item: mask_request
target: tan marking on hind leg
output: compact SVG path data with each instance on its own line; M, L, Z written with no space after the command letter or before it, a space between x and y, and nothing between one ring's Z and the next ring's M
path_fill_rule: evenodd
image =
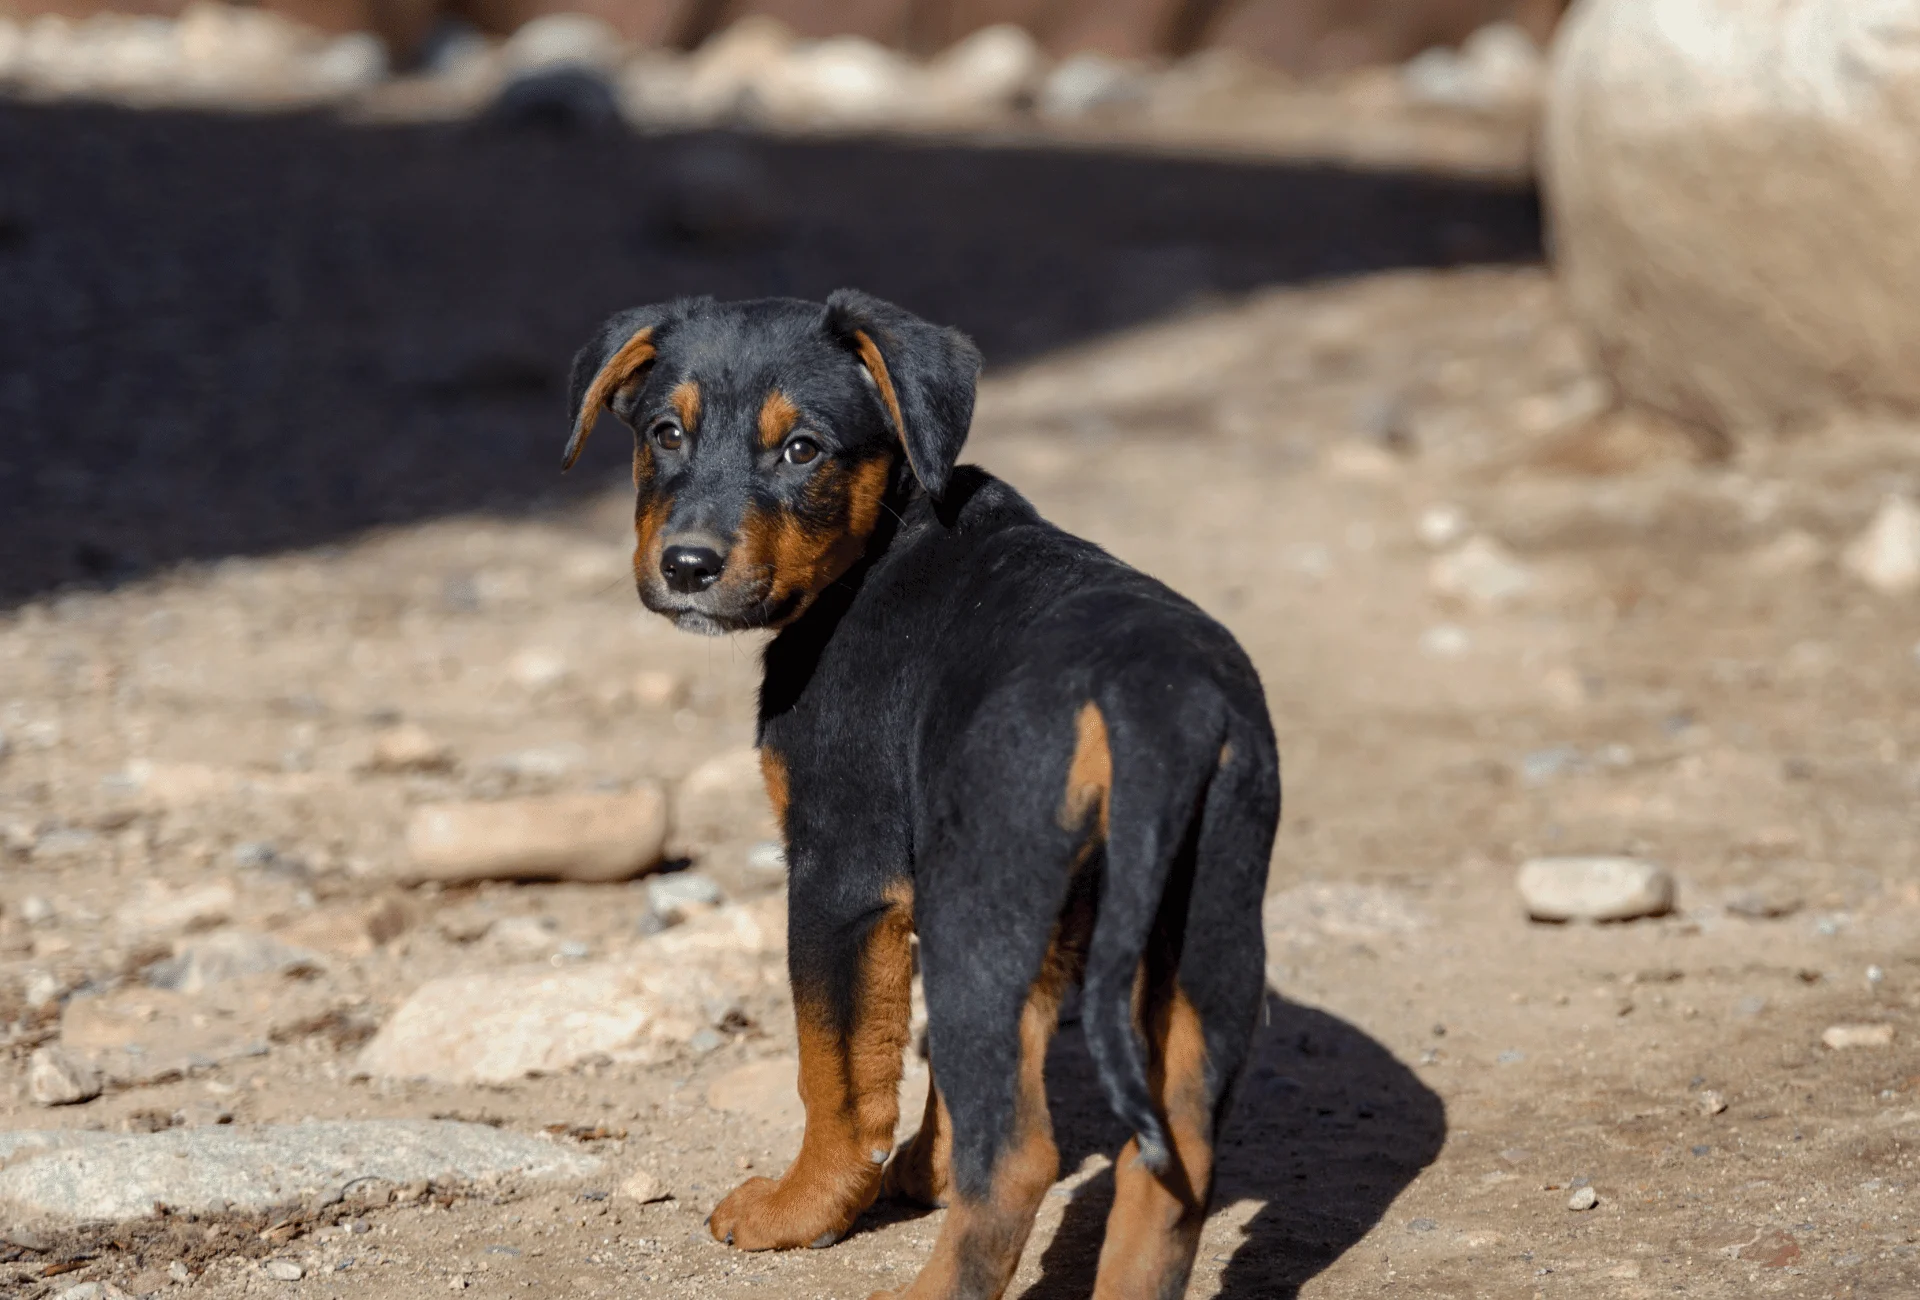
M1020 1023L1020 1060L1013 1135L996 1160L989 1195L980 1201L954 1195L932 1254L914 1282L905 1291L876 1293L870 1300L999 1300L1014 1275L1041 1202L1057 1176L1058 1160L1045 1093L1044 1068L1048 1045L1057 1026L1061 998L1076 970L1084 937L1075 932L1057 938L1029 995Z
M952 1134L950 1116L935 1079L930 1085L922 1124L913 1138L898 1151L888 1166L883 1181L882 1195L931 1207L947 1205L950 1191Z
M1207 1058L1200 1016L1175 984L1170 991L1154 990L1150 1006L1149 1037L1153 1053L1149 1079L1156 1105L1166 1125L1171 1147L1167 1170L1159 1176L1137 1162L1138 1140L1128 1140L1115 1168L1115 1200L1108 1219L1093 1296L1095 1300L1177 1300L1184 1294L1204 1223L1213 1176L1212 1113L1205 1076Z

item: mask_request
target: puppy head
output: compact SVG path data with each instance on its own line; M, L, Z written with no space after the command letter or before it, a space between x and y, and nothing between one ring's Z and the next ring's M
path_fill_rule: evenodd
M703 298L635 309L612 317L575 358L570 386L573 429L564 464L571 467L602 408L614 411L635 433L636 543L633 566L641 601L687 630L713 634L790 623L861 557L890 499L921 490L937 499L944 489L970 425L979 356L969 339L857 291L841 290L822 304L782 299L721 303Z

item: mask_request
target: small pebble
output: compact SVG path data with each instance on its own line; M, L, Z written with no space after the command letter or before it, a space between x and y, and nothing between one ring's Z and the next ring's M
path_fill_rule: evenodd
M720 906L725 900L723 891L712 879L697 874L685 872L668 875L648 882L647 893L653 911L663 916L685 915L689 912Z
M1727 1102L1723 1094L1716 1090L1706 1090L1701 1093L1697 1100L1697 1105L1703 1114L1709 1116L1718 1115L1725 1112L1727 1108Z
M453 755L450 748L419 726L408 723L386 729L375 736L367 766L376 771L394 772L439 770L453 766Z
M1906 496L1892 495L1886 498L1870 524L1846 549L1842 556L1843 567L1856 578L1883 594L1900 595L1920 589L1920 506Z
M632 679L632 691L637 704L648 709L670 709L680 704L686 696L686 682L676 674L661 670L643 670Z
M48 1107L80 1104L99 1097L103 1089L99 1074L92 1067L56 1046L44 1046L35 1050L30 1061L28 1078L30 1095L36 1104Z
M1469 525L1464 510L1450 503L1442 503L1427 507L1421 514L1415 527L1421 542L1431 549L1442 550L1458 542L1466 535Z
M294 1261L282 1259L273 1259L265 1262L262 1266L262 1271L270 1278L283 1281L297 1281L304 1277L305 1273L303 1266Z
M617 1194L622 1198L643 1204L673 1199L673 1193L663 1186L653 1174L644 1168L635 1168L617 1188Z
M1828 1027L1821 1034L1821 1042L1831 1050L1883 1048L1891 1046L1894 1035L1894 1026L1888 1022L1867 1024L1839 1024Z
M1435 593L1463 601L1481 610L1492 610L1512 604L1530 592L1536 584L1532 572L1496 540L1483 536L1472 538L1454 551L1437 557L1429 566L1429 582Z
M183 1261L175 1260L168 1265L167 1273L169 1278L177 1284L186 1284L192 1280L193 1275L190 1269Z
M507 665L508 675L517 685L530 692L539 692L559 684L570 675L570 668L565 659L555 653L540 649L527 649L512 656Z
M1599 1199L1594 1188L1590 1186L1580 1188L1573 1192L1567 1203L1568 1209L1575 1212L1591 1210L1597 1205Z

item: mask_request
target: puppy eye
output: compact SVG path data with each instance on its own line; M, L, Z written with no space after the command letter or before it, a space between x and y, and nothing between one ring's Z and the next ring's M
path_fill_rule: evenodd
M678 425L671 421L662 421L651 428L650 435L655 444L663 450L672 451L680 449L684 440L684 434Z
M786 463L797 466L805 465L815 460L821 452L820 444L809 438L797 437L787 442L784 447L783 458Z

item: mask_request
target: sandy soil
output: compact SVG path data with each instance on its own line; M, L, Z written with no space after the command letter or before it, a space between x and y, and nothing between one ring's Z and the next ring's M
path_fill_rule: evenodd
M1920 1087L1920 749L1915 605L1870 593L1833 564L1884 494L1920 478L1912 430L1862 422L1711 460L1675 431L1602 416L1592 371L1542 271L1402 271L1261 294L999 369L986 384L972 450L1055 517L1189 593L1241 635L1265 675L1286 761L1287 813L1272 872L1269 1022L1231 1128L1192 1296L1872 1296L1920 1293L1915 1151ZM702 1218L744 1171L777 1172L798 1142L790 1106L753 1119L708 1108L706 1084L743 1064L792 1052L792 1025L773 1004L708 1053L476 1089L382 1083L355 1075L357 1041L420 980L501 960L459 918L541 914L594 955L633 948L644 889L565 885L407 891L389 882L407 806L426 798L670 777L749 738L754 644L686 639L643 615L623 578L627 500L614 491L541 513L447 516L296 551L170 569L105 592L31 596L0 618L0 815L15 851L0 868L1 1127L143 1127L221 1107L242 1123L307 1117L462 1116L563 1136L658 1177L675 1199L639 1207L595 1186L513 1194L453 1193L269 1224L163 1222L1 1252L0 1290L30 1298L91 1278L143 1292L330 1295L861 1296L912 1275L941 1218L883 1207L831 1250L749 1257L712 1243ZM230 879L236 923L283 929L394 898L413 923L391 943L330 962L325 988L340 1014L243 1061L56 1111L25 1102L26 1051L58 1027L34 996L136 973L154 952L116 920L155 880L174 890ZM1014 1291L1031 1298L1085 1294L1118 1144L1071 1026L1051 1063L1064 1165ZM1606 928L1529 924L1512 885L1517 862L1538 852L1629 851L1668 863L1681 881L1676 915ZM1433 589L1434 542L1486 534L1512 550L1531 585L1489 608ZM137 760L247 774L214 800L128 812L122 774ZM392 776L361 769L376 730L403 716L447 740L461 760L452 774ZM678 707L647 709L629 687L641 669L680 672L691 689ZM1834 1052L1820 1038L1833 1023L1891 1023L1892 1046ZM566 672L530 690L509 666L530 649L558 657ZM269 1282L250 1261L272 1254L306 1261L304 1282ZM738 898L758 887L736 861L707 864ZM569 756L548 766L494 762L535 749ZM1597 1208L1566 1208L1590 1184Z

